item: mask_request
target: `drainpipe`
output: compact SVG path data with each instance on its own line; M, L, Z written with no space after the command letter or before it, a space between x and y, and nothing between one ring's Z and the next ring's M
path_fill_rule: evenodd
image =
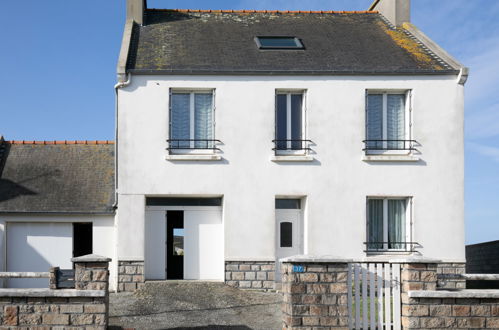
M131 74L127 74L127 81L120 81L114 86L115 92L115 149L114 147L115 155L115 162L114 166L115 170L115 201L112 207L117 209L118 201L118 110L119 106L118 105L118 93L119 89L128 86L131 82Z

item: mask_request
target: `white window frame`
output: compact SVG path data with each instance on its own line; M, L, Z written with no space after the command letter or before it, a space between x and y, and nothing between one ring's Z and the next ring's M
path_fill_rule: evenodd
M286 116L287 120L286 127L286 139L291 140L291 129L292 125L291 116L291 95L302 95L302 107L301 111L302 117L301 127L302 133L300 139L302 140L306 140L307 132L306 128L307 126L307 109L306 105L307 101L307 91L303 89L277 89L275 93L275 105L274 136L277 140L277 95L286 95ZM277 155L305 155L309 153L307 149L309 146L308 142L303 142L302 145L304 149L299 150L275 150ZM290 149L292 145L292 141L287 141L286 147ZM275 143L275 147L277 147L277 143Z
M388 134L387 121L387 99L389 94L397 95L405 95L405 133L404 140L412 140L412 113L413 95L413 91L410 89L398 90L400 89L383 90L369 89L366 90L365 103L366 114L365 119L365 138L367 141L368 125L368 95L383 95L382 124L382 140L388 140L387 139ZM392 150L389 149L385 150L366 150L365 154L384 155L382 154L391 155L408 155L412 154L412 150ZM383 144L383 148L387 149L388 143L385 141Z
M170 88L169 97L169 118L168 133L169 139L171 139L172 115L171 117L172 109L172 94L179 93L186 94L190 94L189 108L190 126L190 138L193 139L195 135L195 103L194 94L212 94L212 121L213 139L215 140L216 133L215 129L216 123L215 114L216 116L215 94L216 90L213 88L185 89L179 88ZM190 141L190 149L174 149L170 150L170 154L212 154L216 151L213 149L195 149L195 141Z
M411 252L413 247L406 243L405 248L400 249L388 248L388 242L389 229L388 226L388 200L397 200L406 199L406 220L405 242L407 243L412 242L413 213L413 198L410 196L369 196L366 200L366 249L367 253L399 252ZM369 200L383 200L383 247L380 249L369 249L369 232L370 224L369 205L368 207Z

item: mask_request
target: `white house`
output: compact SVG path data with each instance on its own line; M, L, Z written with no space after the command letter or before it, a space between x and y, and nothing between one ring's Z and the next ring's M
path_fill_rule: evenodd
M146 0L127 0L127 17L117 71L116 144L80 141L42 142L0 141L0 267L6 271L46 271L51 265L71 269L70 257L89 252L111 257L111 287L121 291L134 291L145 281L172 279L225 281L229 285L245 288L271 289L279 280L278 259L295 254L330 255L361 260L385 260L408 255L440 259L446 272L463 271L465 259L464 232L464 206L463 89L469 71L410 23L409 0L376 0L368 11L357 12L160 10L147 8ZM47 282L22 282L12 279L6 286L46 286Z
M423 255L462 268L464 261L464 213L463 88L469 71L410 23L409 0L378 0L365 12L329 12L166 10L150 9L144 0L127 0L127 19L118 66L117 103L117 227L118 290L133 290L144 280L178 279L219 280L238 287L272 288L275 280L276 260L294 254L332 255L358 259L398 258L402 255Z

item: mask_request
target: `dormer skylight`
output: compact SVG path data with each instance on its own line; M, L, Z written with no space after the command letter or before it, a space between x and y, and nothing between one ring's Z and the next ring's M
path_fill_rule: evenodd
M255 37L255 41L259 49L305 49L300 39L296 37L284 36L259 36Z

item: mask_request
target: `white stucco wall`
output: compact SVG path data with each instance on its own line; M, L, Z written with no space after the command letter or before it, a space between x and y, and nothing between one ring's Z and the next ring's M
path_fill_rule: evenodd
M6 228L8 223L17 223L22 222L42 224L59 223L65 223L70 224L74 222L92 222L93 226L93 253L99 255L112 258L113 260L110 264L110 289L114 291L116 282L113 280L116 278L115 235L114 215L39 215L19 214L17 215L0 215L0 245L1 249L0 258L0 263L1 271L5 271L6 263L6 239L7 235ZM56 250L60 247L52 246L53 254L72 255L72 249L68 254L66 250L60 253ZM70 260L62 267L66 267L71 263ZM21 254L17 257L24 258ZM72 236L72 227L70 230Z
M130 85L119 91L118 151L119 176L118 257L144 257L144 196L193 195L224 196L225 258L274 259L275 247L275 225L274 200L276 195L306 196L304 251L310 254L333 255L362 259L366 234L366 196L413 196L413 240L422 244L420 252L425 256L451 261L464 261L464 211L463 86L457 84L455 76L383 77L341 76L303 77L211 76L133 76ZM421 161L416 163L369 163L362 160L365 135L365 89L386 89L413 90L413 138L421 144ZM168 118L169 88L215 88L216 121L215 138L222 141L222 160L209 162L167 161ZM269 160L273 154L275 89L306 89L307 137L314 141L314 162L278 163Z

